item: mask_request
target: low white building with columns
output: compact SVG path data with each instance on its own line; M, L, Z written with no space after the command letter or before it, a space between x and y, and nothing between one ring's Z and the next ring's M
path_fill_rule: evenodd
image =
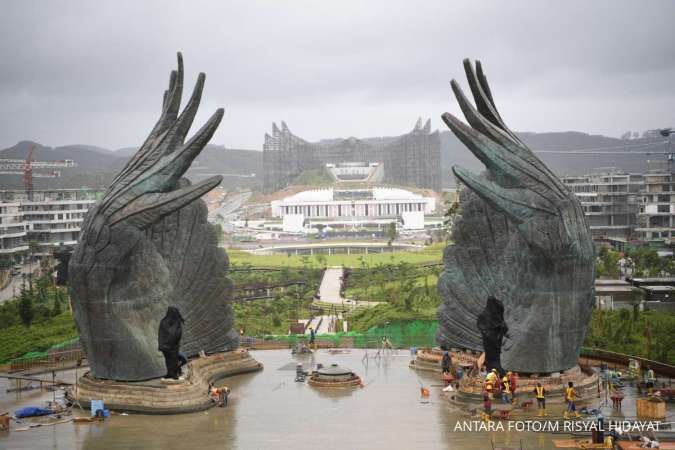
M371 225L379 226L393 222L401 223L403 229L424 229L424 215L431 214L436 208L436 198L426 197L404 189L383 187L348 189L331 188L304 191L276 201L271 202L272 215L283 219L283 230L299 232L320 224L337 227L352 227L356 228Z

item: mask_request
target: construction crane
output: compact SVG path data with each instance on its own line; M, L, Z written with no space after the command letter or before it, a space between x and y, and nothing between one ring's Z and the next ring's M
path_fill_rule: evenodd
M53 161L33 161L33 152L36 145L30 145L27 156L25 160L17 159L0 159L0 174L5 175L22 175L26 194L29 201L33 201L33 178L55 178L61 176L61 172L57 170L53 170L45 172L33 172L34 169L51 169L73 167L77 165L74 160L69 159Z

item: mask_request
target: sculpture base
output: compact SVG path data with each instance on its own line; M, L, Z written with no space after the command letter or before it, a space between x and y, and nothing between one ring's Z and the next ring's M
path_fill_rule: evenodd
M565 390L569 381L573 383L579 399L578 403L591 402L596 402L601 393L598 375L592 369L582 368L578 365L572 368L557 374L518 376L515 400L511 408L528 408L531 403L536 411L536 403L533 391L538 382L545 388L547 405L551 403L563 403ZM460 380L458 390L446 393L450 402L459 406L482 408L483 402L484 376L468 376ZM500 402L500 394L496 393L492 404L498 406Z
M89 372L82 376L77 382L76 386L67 391L68 400L79 403L83 408L89 407L91 400L103 400L106 409L151 414L178 414L206 410L215 405L208 394L208 385L233 375L263 370L263 365L252 358L246 350L229 351L191 360L183 371L185 379L179 380L156 379L140 382L123 382L111 380L98 379L91 377Z
M311 386L321 388L345 388L362 387L363 385L362 379L358 376L355 375L349 379L345 380L339 380L333 381L321 380L311 376L308 380L308 384Z
M419 348L414 359L408 364L411 369L440 373L442 370L441 362L442 364L443 351L438 348ZM453 365L456 369L460 368L465 372L474 365L480 356L479 352L472 353L467 351L450 350L450 353Z

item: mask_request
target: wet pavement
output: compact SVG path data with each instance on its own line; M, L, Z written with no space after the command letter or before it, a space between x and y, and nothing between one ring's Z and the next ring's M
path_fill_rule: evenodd
M568 436L538 433L496 432L465 432L453 431L458 420L470 420L468 416L452 409L443 397L437 376L416 372L408 368L410 354L402 350L381 358L373 358L375 351L368 351L369 358L364 360L365 351L360 349L343 354L331 354L326 350L319 350L313 362L326 365L334 363L350 368L362 377L365 387L341 390L318 389L303 383L295 383L295 363L304 362L306 368L313 363L311 357L292 357L289 350L254 351L251 355L265 365L265 371L228 378L225 383L232 389L228 408L211 408L205 412L172 416L114 415L102 423L88 424L69 423L31 429L23 432L0 433L0 449L81 449L92 450L115 449L267 449L285 448L321 450L331 449L491 449L493 439L495 447L518 449L554 449L551 437L564 438ZM17 407L29 405L42 406L52 393L35 391L23 394L18 402L15 394L6 393L7 381L0 382L0 410L14 411ZM420 383L432 389L429 399L420 399ZM74 379L74 371L57 374L65 381Z

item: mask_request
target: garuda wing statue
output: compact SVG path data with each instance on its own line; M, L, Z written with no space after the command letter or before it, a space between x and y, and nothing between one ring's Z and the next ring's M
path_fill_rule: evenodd
M438 310L439 324L437 339L441 346L482 350L481 335L477 326L477 317L485 307L488 295L503 301L505 322L509 330L501 350L502 365L505 369L529 373L548 373L567 369L576 365L594 302L594 251L590 232L580 202L551 171L505 124L498 112L480 62L475 67L466 59L464 65L475 106L467 99L455 80L450 84L468 125L447 112L441 117L457 137L487 168L480 177L460 167L453 167L454 174L465 187L460 196L461 215L455 222L452 230L453 242L444 252L444 270L437 285L443 302Z
M215 176L193 185L183 176L213 135L223 117L223 109L217 110L200 130L186 142L186 137L198 109L206 75L200 73L192 95L183 111L179 114L183 85L183 62L179 52L177 70L171 73L169 89L165 92L161 116L143 145L115 178L103 197L88 213L83 224L79 243L69 263L70 287L74 318L94 377L119 380L141 380L163 376L166 372L163 358L157 347L158 325L168 306L177 306L185 320L181 351L190 356L201 351L223 351L238 346L238 335L233 329L233 311L227 301L230 285L226 277L228 265L227 254L218 246L215 230L207 221L207 207L200 197L217 186L223 177Z

